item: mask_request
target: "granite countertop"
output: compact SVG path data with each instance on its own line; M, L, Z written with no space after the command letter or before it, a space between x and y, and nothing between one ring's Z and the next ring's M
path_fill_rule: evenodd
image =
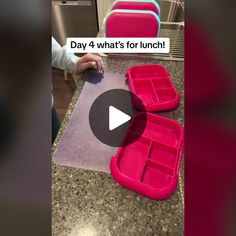
M52 234L58 236L70 235L68 236L119 235L183 235L183 217L184 219L183 198L183 159L182 162L179 181L176 192L169 199L160 201L154 201L126 189L116 183L112 178L109 173L98 172L59 166L52 164ZM171 113L171 118L178 121L182 126L184 122L183 104L184 98L184 62L162 61L147 59L141 59L113 57L103 58L106 73L107 72L120 73L125 73L128 67L138 64L154 63L164 65L169 72L181 96L181 104L178 109ZM74 107L82 89L84 83L81 79L80 85L76 90L67 113L56 140L52 148L52 153L58 144L65 128L71 116Z

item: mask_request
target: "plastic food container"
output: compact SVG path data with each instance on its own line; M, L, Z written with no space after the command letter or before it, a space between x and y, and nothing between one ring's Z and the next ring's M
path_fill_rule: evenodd
M119 148L115 156L111 159L110 166L111 173L114 179L121 185L131 190L155 200L168 198L175 191L178 179L183 147L183 129L177 122L151 113L147 113L147 123L146 128L142 135L133 143ZM125 141L128 141L139 134L139 127L145 116L143 112L141 112L134 116Z
M152 11L136 10L112 10L108 15L105 20L105 36L108 37L158 37L160 28L160 20L158 15Z
M154 0L116 0L113 4L112 6L112 10L118 9L135 10L148 10L152 11L158 15L160 16L160 7L158 3Z
M141 99L145 107L146 111L161 111L175 109L179 106L180 101L180 97L173 83L167 70L163 66L154 64L149 64L147 65L141 65L132 67L127 70L126 75L130 89L131 91ZM142 110L143 106L139 104L137 100L132 99L132 104L138 109Z

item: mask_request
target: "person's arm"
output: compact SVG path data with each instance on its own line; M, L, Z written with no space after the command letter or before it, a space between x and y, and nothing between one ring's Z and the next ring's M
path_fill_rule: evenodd
M60 46L58 42L52 37L52 66L60 69L69 71L71 73L78 73L83 71L91 67L96 67L98 71L102 71L103 70L103 66L102 59L98 56L91 54L87 54L81 57L77 57L73 54L71 54L67 53L66 48Z
M65 69L71 73L76 71L76 63L79 58L70 54L68 54L65 48L61 47L57 41L52 37L52 66L63 70Z

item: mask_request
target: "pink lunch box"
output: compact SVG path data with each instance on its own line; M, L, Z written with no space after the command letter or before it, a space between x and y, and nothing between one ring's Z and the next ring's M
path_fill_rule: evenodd
M158 3L154 0L121 0L117 0L113 3L112 10L118 9L135 10L148 10L152 11L158 15L160 16L160 7Z
M153 199L158 200L168 198L171 194L175 192L178 180L180 166L183 147L183 129L176 121L160 116L151 113L147 113L147 122L145 130L137 140L129 145L120 147L115 156L111 159L110 166L111 174L116 181L121 185L131 190ZM143 122L146 116L144 112L140 112L133 117L126 137L124 142L130 143L130 139L133 139L135 136L140 135L139 131L140 123Z
M108 37L158 37L160 28L160 20L158 15L152 11L136 10L112 10L106 18L105 21L105 36Z
M143 105L145 106L146 111L161 111L175 109L179 106L180 101L180 97L177 90L174 85L170 78L170 76L168 72L163 66L155 64L149 64L143 65L134 66L128 69L126 73L126 78L127 76L129 86L131 91L142 100L143 104L138 104L138 100L132 99L132 103L138 110L143 110Z

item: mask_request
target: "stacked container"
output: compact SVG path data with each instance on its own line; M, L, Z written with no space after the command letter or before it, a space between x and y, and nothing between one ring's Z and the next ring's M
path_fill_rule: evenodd
M158 3L154 0L116 0L113 4L109 13L105 19L105 36L108 37L158 37L160 29L160 8Z
M152 199L158 200L168 198L175 190L177 185L181 160L183 148L183 128L175 121L149 112L157 112L176 109L179 105L180 97L176 89L166 68L161 65L151 64L133 66L126 71L126 75L130 89L135 96L132 97L132 103L135 108L141 111L132 118L127 134L124 141L127 145L121 146L111 160L110 165L111 174L118 183L131 190L139 193ZM144 121L146 126L144 132L140 133L140 127L143 127ZM140 99L136 100L136 95ZM137 140L132 143L131 140ZM139 103L141 99L142 104Z
M160 65L152 64L147 65L140 65L134 66L128 69L125 74L127 78L130 90L135 96L131 97L133 106L140 111L132 119L123 144L128 143L120 147L115 155L111 160L110 165L111 174L116 181L123 186L131 190L139 193L152 199L158 200L168 198L175 190L177 185L183 147L183 129L176 121L151 113L176 109L179 105L180 101L180 97L176 89L166 68ZM158 3L154 0L116 0L112 6L110 11L105 20L105 37L158 37L160 29L160 8ZM145 123L145 131L140 134L140 128ZM141 99L142 104L139 104Z

